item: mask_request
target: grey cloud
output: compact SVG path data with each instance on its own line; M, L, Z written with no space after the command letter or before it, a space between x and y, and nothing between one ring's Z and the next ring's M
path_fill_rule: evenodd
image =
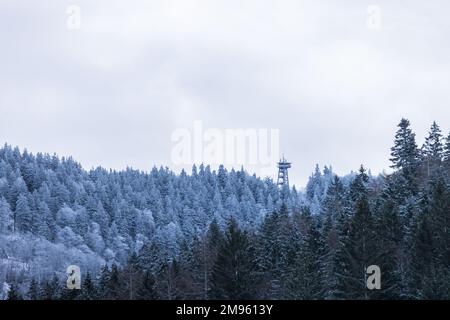
M331 164L340 175L355 169L363 162L375 173L389 168L389 151L397 123L401 117L409 117L420 140L425 135L432 121L436 119L445 132L450 129L448 84L450 79L449 46L450 23L447 17L450 5L447 1L375 1L381 7L382 29L377 31L365 28L367 3L359 1L242 1L75 1L82 9L82 29L70 32L65 27L66 7L73 2L7 0L0 3L0 36L3 45L0 54L0 134L3 141L35 151L55 152L74 156L87 168L98 165L120 169L129 165L146 171L154 165L170 165L170 132L179 127L192 128L192 120L202 120L206 126L220 128L281 128L281 150L294 163L291 176L296 184L304 185L315 163Z

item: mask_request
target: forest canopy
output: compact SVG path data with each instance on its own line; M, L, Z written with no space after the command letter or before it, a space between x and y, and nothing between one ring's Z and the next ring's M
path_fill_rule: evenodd
M408 120L401 119L389 154L394 173L371 176L362 165L356 173L340 177L333 173L331 167L316 167L304 191L281 189L270 179L261 179L242 170L228 170L221 166L216 171L205 165L193 166L191 173L175 174L167 168L154 168L149 172L133 170L116 171L99 168L87 171L71 158L64 158L42 153L34 154L6 145L0 150L0 299L247 299L450 299L450 134L444 137L437 123L433 123L423 145L419 148ZM81 290L70 291L66 287L66 267L77 264L82 269L83 281ZM383 273L381 290L367 290L364 271L369 265L378 265Z

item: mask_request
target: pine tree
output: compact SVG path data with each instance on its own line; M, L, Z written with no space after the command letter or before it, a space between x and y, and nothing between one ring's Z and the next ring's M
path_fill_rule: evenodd
M231 219L229 223L225 238L220 247L216 264L214 265L212 277L212 290L211 294L213 299L250 299L254 297L254 291L256 287L253 274L254 266L250 252L250 245L248 237L246 233L240 230L235 220Z
M109 274L109 278L106 287L105 297L103 298L110 300L114 300L123 298L122 293L123 293L123 289L122 285L120 281L119 272L119 270L116 264L111 265L111 270Z
M371 265L379 265L379 256L376 247L376 243L374 223L368 200L367 190L364 183L366 179L365 171L362 168L352 185L352 198L355 202L354 209L354 213L351 218L348 231L340 236L342 244L336 255L336 271L338 279L336 296L339 298L350 299L368 299L374 294L366 288L366 268Z
M443 161L445 165L447 170L450 170L450 133L449 133L445 140L445 144L443 154Z
M322 299L324 296L324 276L320 263L324 246L321 235L319 231L320 227L320 220L312 217L309 211L302 212L303 219L307 221L307 228L306 232L303 236L302 242L295 251L293 263L288 266L287 271L287 277L286 281L288 290L284 298L295 299Z
M388 198L383 200L379 214L375 217L376 243L376 248L378 255L378 265L382 271L382 289L375 291L377 299L400 299L405 293L405 289L406 275L404 271L405 259L404 261L405 251L401 246L404 245L403 238L403 233L400 216L395 202Z
M414 178L417 171L419 160L419 153L415 139L415 135L412 131L410 127L410 122L406 119L403 118L400 122L398 126L399 128L395 135L394 145L391 149L391 162L393 163L391 167L397 169L401 170L404 176L408 179L409 183L412 183L412 187L414 187Z
M323 293L325 299L334 299L337 285L337 280L335 272L336 266L335 267L336 254L341 244L339 240L340 234L344 234L343 228L346 228L347 221L346 210L345 190L340 178L335 176L328 189L322 207L321 216L324 221L321 236L321 241L323 245L323 253L320 259L321 270L323 277L324 292Z
M82 300L94 300L98 299L98 295L97 294L95 285L92 279L91 273L87 272L85 277L81 286L81 292L79 295L79 299Z
M438 125L434 121L428 135L422 148L422 155L428 178L430 174L440 166L443 156L443 151L442 136L441 131Z
M100 273L100 275L97 286L97 291L98 299L103 300L107 300L109 296L109 291L108 293L110 278L110 271L107 265L104 265Z
M109 218L107 214L101 201L98 201L97 205L92 215L92 220L97 223L100 227L100 230L104 238L106 238L108 231L108 226Z
M19 176L14 182L11 187L8 191L8 195L7 199L11 206L11 209L15 214L16 210L16 204L18 199L20 195L24 195L28 193L28 190L26 184L21 176ZM15 221L15 216L14 219Z
M335 175L327 190L326 195L322 204L321 212L322 216L327 217L329 216L331 221L335 223L340 216L344 214L345 202L345 190L340 178Z
M424 292L424 288L426 288L430 280L430 275L434 266L433 265L433 238L431 228L428 220L425 215L422 213L415 217L413 225L412 223L413 233L412 246L409 252L410 256L409 260L411 264L408 269L408 280L409 294L408 298L419 299L424 299L426 295Z
M423 211L415 218L414 231L414 235L411 252L411 277L412 297L422 299L443 299L448 298L450 291L450 283L445 280L449 280L450 258L450 190L446 182L440 175L430 181L422 202Z
M183 275L180 269L179 264L176 259L173 259L164 263L156 277L157 283L158 296L165 300L177 300L183 298L182 285L179 283L183 281Z
M267 216L261 228L261 233L257 250L257 258L258 268L264 277L264 281L267 285L267 290L265 290L263 298L278 298L286 294L285 281L286 273L289 265L293 264L294 252L297 248L296 236L293 224L289 216L287 206L283 203L279 211Z
M0 234L6 234L11 232L13 228L13 214L10 208L9 204L4 197L0 197Z
M15 284L11 284L9 289L8 294L7 300L23 300L23 298L21 294L20 294L16 285Z
M141 284L143 276L142 272L139 266L137 254L132 254L128 261L126 267L122 270L121 275L122 283L124 283L124 294L126 299L132 300L136 299L137 293Z
M369 178L363 165L361 165L359 170L359 174L357 175L353 181L350 186L350 199L354 202L352 203L357 203L358 201L365 200L367 197L367 192L366 185L369 180Z
M55 238L56 228L55 221L52 215L48 206L45 202L41 201L38 205L38 209L39 217L38 223L37 234L49 240L54 240Z
M136 299L143 300L157 300L159 297L157 293L156 286L155 278L154 277L150 272L146 272L143 277L141 286L139 288L136 294Z
M45 282L45 283L42 289L43 291L41 295L42 296L44 300L56 300L60 297L60 293L59 280L55 274L53 278L54 279Z
M310 208L313 213L319 213L321 205L322 197L323 199L325 189L324 178L321 173L318 164L316 164L315 171L309 179L306 188L306 196L310 203Z
M33 278L30 283L29 289L28 292L28 296L30 300L38 300L39 298L39 286L35 279Z
M219 247L223 240L223 236L217 221L214 219L211 223L205 236L194 240L193 247L192 257L190 260L189 268L191 272L192 284L193 288L191 288L195 297L201 299L209 299L211 288L211 279L214 265L217 259Z
M16 230L18 231L25 232L29 232L31 231L32 223L32 211L31 211L27 197L21 194L18 198L16 204L15 216L16 220Z

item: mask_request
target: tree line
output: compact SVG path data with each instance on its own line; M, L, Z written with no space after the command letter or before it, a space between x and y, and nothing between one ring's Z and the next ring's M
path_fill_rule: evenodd
M161 255L160 241L148 241L130 255L123 264L105 263L99 272L82 271L82 290L67 290L64 277L43 280L33 279L26 288L13 285L9 291L9 299L44 299L450 299L450 135L444 138L438 125L434 122L422 147L418 147L408 119L401 119L391 151L393 174L371 176L362 165L357 173L341 178L326 167L323 173L317 170L311 177L302 202L298 206L292 205L292 195L282 190L279 194L280 205L262 216L260 222L250 226L232 214L222 223L213 218L206 228L180 240L178 249L168 247L170 254ZM381 271L381 289L369 290L366 285L366 267L377 264Z

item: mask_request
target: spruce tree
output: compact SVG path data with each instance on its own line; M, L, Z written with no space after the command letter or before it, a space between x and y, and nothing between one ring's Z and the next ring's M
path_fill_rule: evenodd
M287 266L287 270L286 285L287 289L285 296L279 298L298 299L320 299L324 298L324 277L320 262L323 254L323 250L324 246L320 232L320 219L311 216L310 211L303 211L303 219L307 220L307 228L306 232L302 237L302 241L297 247L295 251L293 263Z
M402 245L404 245L403 238L403 233L400 216L395 202L388 198L383 200L378 213L375 219L376 243L376 248L378 256L378 265L382 272L382 284L381 289L374 292L376 299L398 299L405 295L406 275L404 271L406 262L405 259L405 251Z
M23 298L18 289L16 285L17 284L11 284L9 289L8 294L7 300L23 300Z
M415 191L415 175L416 175L419 162L419 153L415 139L415 135L410 128L410 122L406 119L402 118L400 122L395 137L394 145L391 149L391 156L392 168L401 170L402 174L406 177L411 188Z
M119 270L117 265L113 264L111 267L111 270L109 274L109 277L106 288L105 298L109 300L122 299L123 299L122 292L123 294L123 288L120 281Z
M44 300L57 300L60 296L60 289L58 276L54 275L52 280L46 281L43 287L42 286L42 291L43 291L41 295L42 296Z
M449 175L450 171L450 133L449 133L445 140L445 144L443 154L443 161Z
M263 298L278 298L285 295L286 287L286 281L288 266L292 264L297 246L297 237L295 233L294 227L288 212L287 206L283 204L279 211L267 216L261 228L261 233L259 237L259 243L257 249L257 264L267 286L267 290L263 291L264 295Z
M0 234L7 234L13 231L13 214L10 208L9 204L4 197L0 197Z
M81 300L96 300L98 297L96 290L95 285L92 279L91 273L87 272L85 277L81 286L81 292L79 296L80 301Z
M97 289L98 299L103 300L107 300L109 295L109 289L110 275L110 271L107 265L104 265L100 273L99 280L98 279Z
M182 282L182 274L179 265L178 261L175 259L173 259L164 263L157 275L157 293L162 299L167 300L175 300L184 298L183 297L182 287L179 283Z
M136 293L136 299L143 300L157 300L159 297L157 293L156 286L155 278L154 277L151 273L147 271L144 275L142 279L142 282L139 288Z
M227 299L231 300L238 299L250 299L254 297L254 292L256 285L253 278L254 262L250 254L250 245L248 237L246 233L240 230L235 220L231 219L229 223L225 238L219 249L217 260L213 268L212 279L212 290L211 295L213 299Z
M422 148L422 157L426 172L428 178L440 165L442 160L443 154L442 134L440 129L436 122L433 122L428 135Z
M124 285L124 298L127 299L132 300L136 299L137 293L142 281L143 275L138 263L138 258L136 254L132 254L128 261L127 265L125 267L121 272L121 281Z
M19 231L26 233L27 232L31 232L32 224L32 212L30 208L28 198L25 196L21 194L18 198L16 204L15 216L16 220L16 230Z
M39 286L36 280L33 278L30 283L29 289L28 292L28 298L31 300L39 300Z
M422 201L423 210L418 216L414 225L414 235L411 253L411 275L412 297L422 299L443 299L448 298L450 291L450 282L445 281L449 279L450 259L450 189L445 180L442 176L437 175L430 181L427 189Z
M373 292L368 290L366 286L366 268L372 265L378 265L380 262L378 253L376 249L376 243L374 222L368 200L368 193L364 182L367 181L365 170L361 168L360 173L355 179L351 188L352 193L351 198L355 201L354 208L354 213L349 222L349 230L339 236L342 243L336 255L335 262L336 266L337 284L336 297L346 299L368 299L373 296Z
M201 238L198 238L194 241L192 250L193 250L189 268L191 274L192 286L191 290L196 298L205 299L209 299L211 288L211 282L212 270L217 258L219 247L223 240L223 236L219 227L215 219L211 223L205 236Z

